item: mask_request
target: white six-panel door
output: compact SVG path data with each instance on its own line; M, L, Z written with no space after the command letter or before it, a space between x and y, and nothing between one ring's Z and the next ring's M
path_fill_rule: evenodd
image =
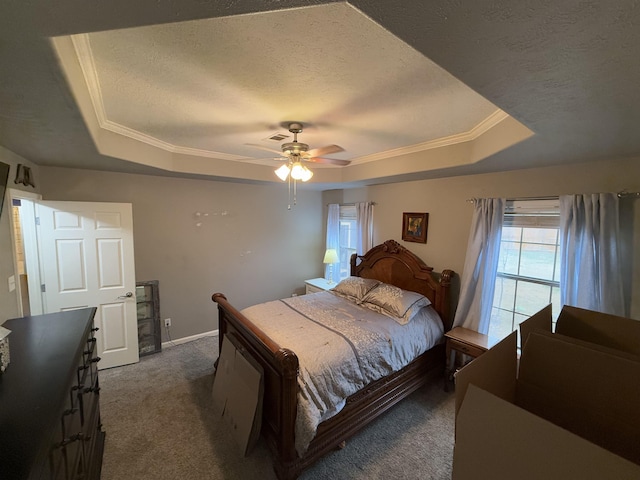
M43 289L43 306L45 313L55 312L86 307L97 307L95 320L97 343L101 360L98 367L107 368L137 362L139 358L138 353L132 213L132 204L83 202L40 201L37 207Z

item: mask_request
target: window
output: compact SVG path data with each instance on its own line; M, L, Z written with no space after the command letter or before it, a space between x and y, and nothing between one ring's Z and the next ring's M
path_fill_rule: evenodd
M489 335L502 339L517 328L519 324L548 304L553 304L554 318L559 312L560 307L559 208L558 200L510 201L506 205L497 274L489 331Z
M341 205L340 208L339 220L340 264L339 281L350 275L350 259L352 254L356 253L357 245L357 213L355 205Z

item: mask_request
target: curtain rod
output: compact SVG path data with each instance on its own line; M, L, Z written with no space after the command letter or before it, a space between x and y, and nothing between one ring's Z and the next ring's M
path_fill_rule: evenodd
M357 204L355 203L340 203L339 206L354 206ZM378 203L374 202L363 202L361 203L366 203L371 205L375 205ZM328 206L332 204L326 204Z
M523 197L507 198L506 201L528 201L551 200L555 200L559 198L558 196L540 196L538 197ZM640 198L640 192L629 192L625 190L617 192L617 197L621 199L624 198ZM471 203L475 203L476 198L471 198L466 200L466 202Z
M617 193L617 197L622 199L623 198L628 198L632 197L633 198L640 198L640 192L628 192L624 190L622 191Z
M560 198L557 196L539 196L537 197L520 197L506 198L506 201L532 201L553 200L557 200ZM474 203L478 199L474 198L470 198L465 201L469 203Z

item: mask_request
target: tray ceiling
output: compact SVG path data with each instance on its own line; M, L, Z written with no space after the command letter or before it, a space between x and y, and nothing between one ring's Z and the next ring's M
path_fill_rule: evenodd
M306 128L299 138L313 148L331 143L345 148L337 157L354 161L349 167L317 167L310 188L333 188L640 156L640 97L638 93L640 38L638 3L634 0L497 2L493 0L474 1L296 0L227 2L131 0L92 2L34 0L27 2L2 2L0 14L0 145L39 165L254 182L274 181L272 160L263 160L261 152L247 149L245 143L263 143L270 134L285 132L281 122L302 121ZM473 93L458 91L464 83ZM478 93L478 103L468 97Z
M220 160L243 163L245 171L251 164L278 167L275 156L247 144L256 144L279 150L280 144L293 140L285 125L289 121L301 121L305 128L299 139L314 148L330 144L340 145L345 151L328 157L352 161L352 166L377 162L360 170L354 180L366 180L380 171L380 163L403 155L473 141L508 118L507 114L349 4L337 3L327 5L82 34L55 40L63 66L80 64L82 79L70 68L65 68L77 98L90 98L92 108L83 110L84 120L114 134L110 142L121 142L121 158L173 171L181 155L206 158L193 173L221 174ZM139 152L138 141L172 154L172 162L164 161L160 153L155 163L149 151ZM447 166L462 165L480 160L468 151L450 157ZM487 155L523 139L522 135L499 142ZM437 163L423 162L407 169L423 171L442 167ZM93 135L98 149L108 154L109 146L101 146L101 135ZM263 180L277 181L273 174L261 169ZM341 169L349 168L314 164L312 168ZM326 173L339 182L343 179L339 172Z

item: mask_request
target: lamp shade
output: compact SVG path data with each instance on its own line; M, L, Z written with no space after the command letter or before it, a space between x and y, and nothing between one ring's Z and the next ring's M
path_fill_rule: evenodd
M291 170L291 174L292 178L296 180L301 180L304 176L305 168L300 162L296 162L292 165Z
M313 175L313 172L305 166L302 168L304 168L301 179L304 182L308 182L306 181L310 180Z
M323 263L327 264L331 264L338 263L339 261L338 255L336 249L327 249L325 253Z
M285 181L286 180L290 170L288 165L284 164L276 170L275 171L276 175L283 181Z

